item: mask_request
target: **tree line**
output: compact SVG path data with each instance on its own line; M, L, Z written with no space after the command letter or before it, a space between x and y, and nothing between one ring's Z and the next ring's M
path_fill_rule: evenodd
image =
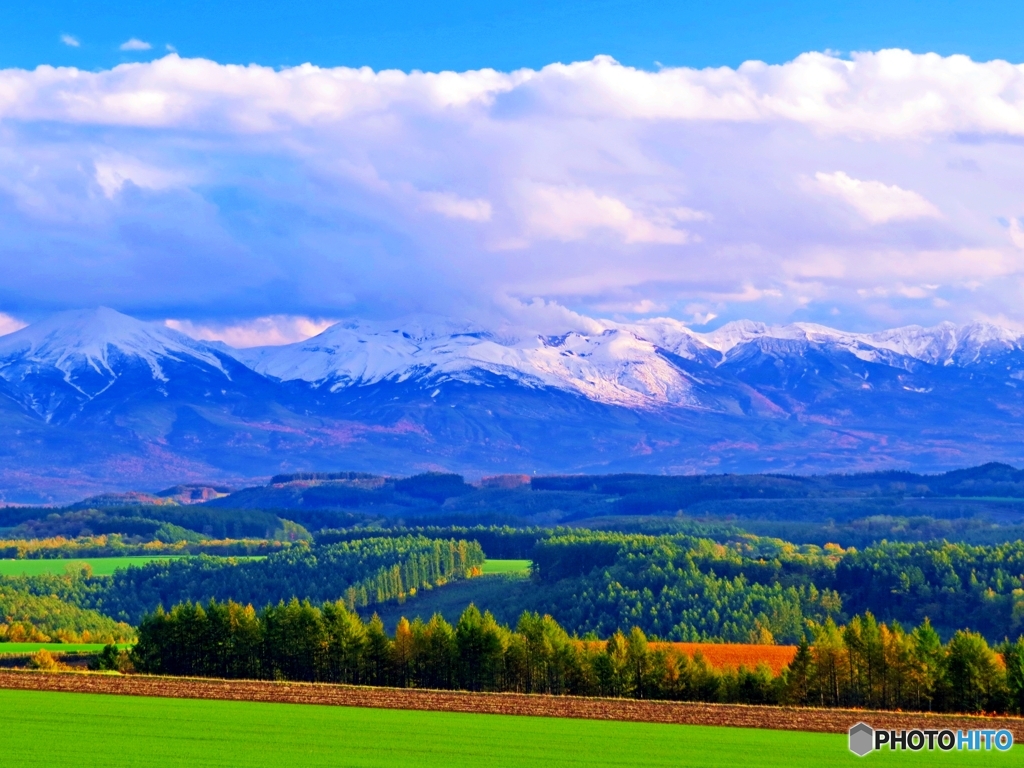
M571 637L552 617L524 612L513 629L470 604L454 626L436 614L428 621L402 619L390 635L376 614L366 623L342 601L317 606L295 599L258 611L235 602L186 603L150 614L142 621L130 660L137 671L160 674L248 679L275 679L388 686L757 704L794 704L825 707L860 706L885 709L1024 713L1024 637L993 650L980 634L960 630L944 645L928 621L909 632L865 614L840 627L830 621L814 627L814 640L801 643L790 666L775 676L766 665L713 669L699 652L689 656L670 644L652 643L638 626L605 639ZM112 649L108 655L112 664L119 657Z
M194 555L203 554L222 557L257 556L267 555L290 546L304 546L308 543L304 541L291 542L262 539L205 539L199 542L193 542L183 539L170 543L158 540L141 543L126 540L123 535L115 533L69 538L61 536L39 539L0 539L0 559L64 559L137 556L182 555Z
M252 538L282 541L311 540L311 536L305 528L270 511L255 509L232 509L210 508L205 505L180 506L175 504L160 505L142 505L34 510L19 508L0 509L0 527L10 528L9 535L11 539L40 539L61 536L72 538L97 534L120 534L140 542L157 540L169 543L183 541L198 543L206 539L239 539Z

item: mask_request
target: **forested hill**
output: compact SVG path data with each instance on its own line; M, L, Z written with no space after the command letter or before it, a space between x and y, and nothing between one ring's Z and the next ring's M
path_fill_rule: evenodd
M612 513L630 515L673 512L703 504L720 502L778 500L878 500L1007 499L1024 501L1024 471L1004 464L993 463L931 476L898 471L804 476L765 474L644 475L640 474L543 476L514 475L490 477L472 485L458 474L430 473L401 478L351 472L325 473L302 473L276 476L265 486L248 488L209 502L203 506L226 508L281 509L340 509L391 514L465 513L490 509L495 512L526 516L550 509L554 501L563 505L570 514L589 515Z
M505 590L483 589L465 596L503 621L514 622L522 610L551 614L572 633L605 635L635 625L651 636L679 641L773 642L796 643L827 619L842 621L867 610L881 619L911 626L929 619L945 639L960 629L971 629L996 642L1024 634L1024 540L983 546L939 541L923 543L884 542L861 549L795 544L778 539L756 536L724 526L712 531L693 525L690 533L652 535L565 528L490 527L438 527L387 531L341 530L320 533L321 542L359 541L360 537L415 534L439 538L462 538L478 541L489 557L532 559L533 578L509 584ZM423 608L415 597L402 608L406 615L429 618L436 605L429 597Z
M264 486L248 488L203 504L205 508L271 510L312 530L347 527L362 521L393 525L397 519L416 525L444 524L581 525L627 529L645 518L661 520L678 516L732 522L751 531L809 543L839 542L845 546L863 546L882 539L914 541L945 538L973 543L992 543L1024 535L1024 471L1004 464L991 464L934 475L924 475L897 471L843 475L647 475L495 476L470 483L458 474L430 473L401 478L351 472L280 475Z
M323 529L448 525L579 526L652 533L692 530L687 521L697 520L712 526L731 526L796 542L863 547L882 540L923 541L942 539L985 545L1024 537L1024 470L995 463L930 476L897 471L857 474L804 476L775 474L495 476L469 481L459 474L432 472L404 478L356 472L302 473L275 476L267 484L221 494L203 486L177 487L154 495L129 492L90 498L66 508L0 507L0 538L21 540L118 534L130 542L160 541L200 543L208 539L253 538L295 542Z
M272 554L264 559L241 560L203 556L153 562L116 571L113 576L92 576L82 572L51 575L0 578L0 585L40 596L52 595L75 605L93 609L118 620L136 623L147 613L161 607L169 608L177 603L232 599L260 607L297 598L319 603L342 600L353 610L415 595L418 590L428 589L480 574L485 555L476 541L431 539L421 536L370 538L324 546L295 546Z

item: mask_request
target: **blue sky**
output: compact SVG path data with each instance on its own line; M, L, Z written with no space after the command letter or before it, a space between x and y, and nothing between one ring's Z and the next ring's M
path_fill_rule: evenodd
M855 331L913 323L989 321L1024 328L1024 67L1024 49L1024 5L929 3L644 4L617 2L566 4L150 3L130 7L94 4L25 4L5 10L0 47L0 333L53 311L98 304L236 341L299 338L332 319L427 312L560 331L588 316L632 318L667 315L706 329L731 319L820 322ZM80 71L29 68L73 64Z
M504 70L588 59L604 53L632 66L735 66L751 58L779 64L807 51L849 51L901 47L918 52L961 53L977 59L1024 60L1024 4L989 0L967 3L948 0L868 0L864 2L639 2L626 0L481 2L328 2L323 0L215 2L153 0L144 3L70 2L7 3L0 31L0 66L33 67L39 64L73 65L93 69L162 55L171 44L184 56L206 57L221 62L287 66L310 62L323 66L357 66L424 70L494 68ZM133 38L151 44L150 50L121 52L118 46ZM60 42L65 34L80 42L77 48Z

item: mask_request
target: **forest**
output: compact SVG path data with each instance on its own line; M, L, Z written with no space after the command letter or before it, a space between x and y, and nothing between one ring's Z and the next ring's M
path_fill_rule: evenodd
M1024 541L985 546L956 543L881 543L861 549L797 544L727 529L655 535L569 528L455 527L324 531L314 543L294 542L253 560L202 555L135 566L105 577L74 569L64 574L3 577L0 585L19 593L54 598L132 625L161 605L166 610L179 603L233 600L259 608L295 597L318 605L341 599L366 620L376 606L398 601L416 613L420 596L451 582L479 577L486 555L530 559L534 565L529 589L491 590L479 607L512 624L523 611L551 615L572 635L606 637L623 628L637 626L650 637L667 641L797 643L810 637L810 627L870 611L882 621L916 625L927 619L944 640L962 628L978 632L994 644L1024 633ZM470 585L466 602L476 599Z
M429 622L401 620L391 636L375 615L366 623L343 602L328 602L319 607L295 599L259 610L233 602L186 603L145 616L139 627L139 641L130 653L107 652L103 658L109 667L159 674L252 679L275 679L391 686L759 704L788 704L935 711L1024 713L1024 639L1001 645L999 657L980 634L959 630L945 645L927 621L908 633L898 624L879 623L869 612L840 627L831 621L811 625L813 640L801 642L793 662L777 676L766 667L712 669L698 652L690 656L667 644L651 643L640 628L614 632L604 641L571 637L552 617L524 612L513 629L496 621L492 615L469 605L454 627L436 614Z
M371 538L325 546L292 546L255 561L201 555L177 560L157 561L115 572L113 576L91 576L85 569L61 574L4 577L0 582L22 593L54 596L69 604L91 609L117 620L134 624L159 605L167 607L179 602L232 599L261 606L298 596L319 603L342 599L353 609L414 596L418 590L429 589L478 574L485 555L476 541L429 539L421 537Z
M620 691L627 695L915 708L967 707L958 676L963 654L971 655L971 707L1013 709L1017 690L1012 663L1024 630L1024 541L1013 535L1022 473L998 464L939 476L907 476L900 473L812 478L773 476L497 478L471 485L458 475L431 473L402 479L350 473L284 475L267 484L189 507L173 503L125 505L117 495L59 510L0 508L0 558L69 560L69 568L0 577L0 641L129 642L139 639L130 663L139 669L190 670L197 674L252 674L300 679L385 680L398 684L600 693ZM355 632L372 647L403 648L455 643L464 622L487 627L487 643L501 640L502 656L468 672L452 662L347 661L340 633ZM902 539L888 539L898 518L801 520L800 504L913 504L1005 506L1000 523L976 515L908 521ZM784 679L758 669L723 671L671 650L673 642L787 644L802 649ZM788 518L649 513L679 503L695 509L704 504L789 505L796 511ZM653 672L628 684L621 677L619 648L643 641ZM178 556L96 575L75 557ZM225 611L250 634L217 641L220 661L203 649ZM308 658L278 646L305 626L317 637ZM485 574L487 558L531 561L529 572ZM816 534L790 540L763 532L775 525ZM553 657L537 672L531 631ZM845 530L859 541L807 540ZM272 510L257 506L269 497L282 505ZM958 538L932 535L945 529L966 534ZM123 667L125 654L111 653Z
M642 475L636 474L552 476L500 475L470 483L459 474L431 472L404 478L356 472L298 473L274 476L267 484L238 490L182 485L156 494L106 494L61 508L0 508L0 539L74 538L117 533L129 542L259 538L295 541L325 529L506 525L518 528L570 526L653 533L687 532L695 523L713 528L734 526L751 533L780 538L797 543L863 548L880 541L924 542L942 540L972 544L995 544L1024 537L1024 471L996 463L929 476L897 471L809 476L773 474ZM178 503L179 499L210 496L203 504Z
M264 559L246 560L204 555L133 566L106 578L83 571L0 579L7 590L60 600L132 625L160 605L167 609L178 603L234 600L259 607L294 598L320 604L341 599L368 618L374 606L399 600L416 610L418 594L479 575L485 553L530 559L535 564L530 589L510 592L501 605L479 604L510 624L523 611L551 614L570 634L606 636L633 625L654 639L672 641L797 643L810 637L809 627L870 611L882 621L918 625L927 618L945 640L962 628L978 632L994 643L1024 634L1024 542L985 546L946 543L882 543L861 549L795 544L725 528L711 531L695 527L690 534L649 535L580 528L515 528L508 526L437 526L386 530L376 528L323 531L315 543L299 542L268 551Z
M690 525L688 533L650 535L586 529L494 526L401 528L395 535L456 536L479 541L490 556L533 560L536 581L526 595L490 608L500 619L512 622L521 610L549 613L573 633L596 632L604 637L619 628L636 624L651 636L674 641L778 642L797 643L807 635L807 621L841 620L869 610L883 620L915 625L928 618L944 638L967 626L995 642L1024 633L1024 543L1018 541L994 545L970 545L940 541L913 544L882 542L862 549L796 544L774 538L752 535L734 527ZM370 531L321 531L318 541L354 540Z

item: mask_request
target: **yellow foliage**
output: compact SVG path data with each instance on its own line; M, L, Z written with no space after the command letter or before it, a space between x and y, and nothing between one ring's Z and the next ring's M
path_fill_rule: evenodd
M69 666L61 662L45 649L41 649L30 657L28 666L32 669L54 672L71 670Z

